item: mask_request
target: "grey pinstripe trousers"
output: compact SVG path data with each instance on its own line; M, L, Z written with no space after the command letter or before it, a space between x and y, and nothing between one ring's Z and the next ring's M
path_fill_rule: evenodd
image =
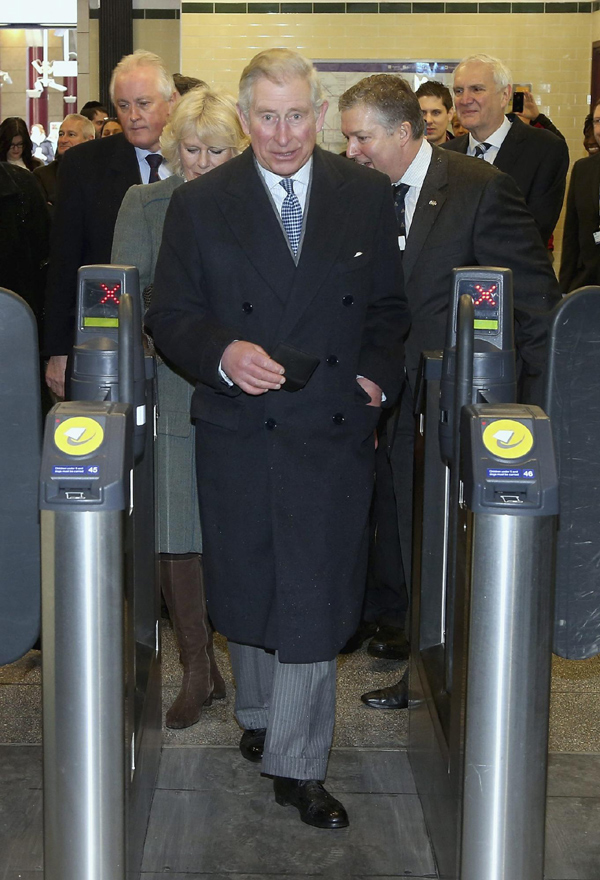
M332 741L335 716L336 674L336 660L303 664L280 663L277 654L269 653L260 648L228 642L231 661L236 684L235 718L244 729L267 728L262 764L262 772L270 775L304 779L324 780Z

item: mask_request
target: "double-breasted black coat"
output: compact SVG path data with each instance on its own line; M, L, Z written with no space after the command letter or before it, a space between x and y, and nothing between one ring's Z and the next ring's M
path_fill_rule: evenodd
M197 380L191 412L196 421L198 477L208 606L215 627L231 640L278 650L281 662L313 662L333 659L357 626L365 583L368 514L372 490L374 462L373 434L379 414L355 379L363 375L382 387L388 406L396 399L404 378L402 341L409 327L389 178L315 148L302 251L296 265L250 149L204 177L177 189L170 203L156 271L154 297L146 319L160 351ZM236 339L254 341L270 353L280 341L317 356L321 362L304 389L292 393L280 390L253 397L225 384L217 369L226 346Z

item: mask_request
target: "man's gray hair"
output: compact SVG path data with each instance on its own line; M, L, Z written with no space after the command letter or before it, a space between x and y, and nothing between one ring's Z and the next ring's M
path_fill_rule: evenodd
M512 84L512 74L510 70L504 62L497 58L486 54L475 54L461 59L456 69L468 63L482 63L490 66L492 69L493 78L499 92L500 91Z
M254 86L258 79L265 78L273 83L281 85L295 78L303 78L309 83L311 90L311 99L315 115L318 115L324 101L324 93L316 70L311 61L295 51L283 48L275 48L262 51L254 57L244 69L240 78L238 102L241 111L247 119L252 101Z
M63 120L60 127L61 128L71 120L78 122L81 126L81 131L85 140L90 140L95 138L96 129L93 123L89 119L82 115L77 113L72 114L68 114Z
M161 58L153 53L139 48L134 53L124 56L114 69L112 73L109 90L111 100L114 104L114 97L115 85L117 77L128 74L142 67L154 68L156 72L158 89L164 100L168 101L176 90L172 75L167 70Z

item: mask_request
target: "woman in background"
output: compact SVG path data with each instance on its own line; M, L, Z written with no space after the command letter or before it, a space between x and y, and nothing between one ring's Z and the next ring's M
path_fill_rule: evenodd
M33 156L33 145L24 120L19 117L7 117L0 125L0 161L6 161L31 171L45 164Z
M121 133L123 129L117 117L110 117L105 120L101 133L101 137L103 138L111 136L115 134Z
M194 383L163 362L158 363L158 434L156 446L157 504L157 546L160 556L160 583L179 644L184 673L182 687L166 718L167 728L184 728L198 722L202 706L225 697L225 686L214 657L211 629L207 613L201 561L202 543L198 506L195 468L194 429L190 419L190 405ZM212 170L240 152L249 143L241 128L233 97L200 87L189 92L180 99L160 140L162 153L173 175L154 184L133 186L127 193L119 211L113 239L112 263L137 265L140 273L140 287L144 294L144 306L148 307L166 212L175 188Z

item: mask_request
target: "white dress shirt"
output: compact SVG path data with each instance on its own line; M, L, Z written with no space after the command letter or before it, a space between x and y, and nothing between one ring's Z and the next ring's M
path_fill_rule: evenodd
M308 161L296 172L290 178L294 184L294 193L297 197L302 211L302 215L304 219L306 202L310 181L312 165L312 154ZM257 162L256 165L264 180L280 216L281 216L283 202L287 194L284 188L279 184L283 177L276 174L265 168Z
M138 147L134 147L140 171L141 179L143 184L149 183L150 173L151 169L149 164L146 160L146 156L160 154L161 156L160 150L153 152L149 150L145 150ZM172 173L169 169L164 160L163 160L158 169L158 175L161 180L169 177Z
M470 132L469 137L469 143L467 155L471 156L475 156L475 148L481 143L486 143L491 145L481 158L490 164L494 164L495 159L511 127L512 123L508 117L504 115L504 120L500 127L482 142L477 141Z
M405 223L406 233L408 238L412 221L423 183L431 161L433 151L429 142L424 137L420 149L403 175L394 185L401 183L408 184L411 188L406 192L405 201ZM399 235L399 247L403 252L406 243L405 238Z

